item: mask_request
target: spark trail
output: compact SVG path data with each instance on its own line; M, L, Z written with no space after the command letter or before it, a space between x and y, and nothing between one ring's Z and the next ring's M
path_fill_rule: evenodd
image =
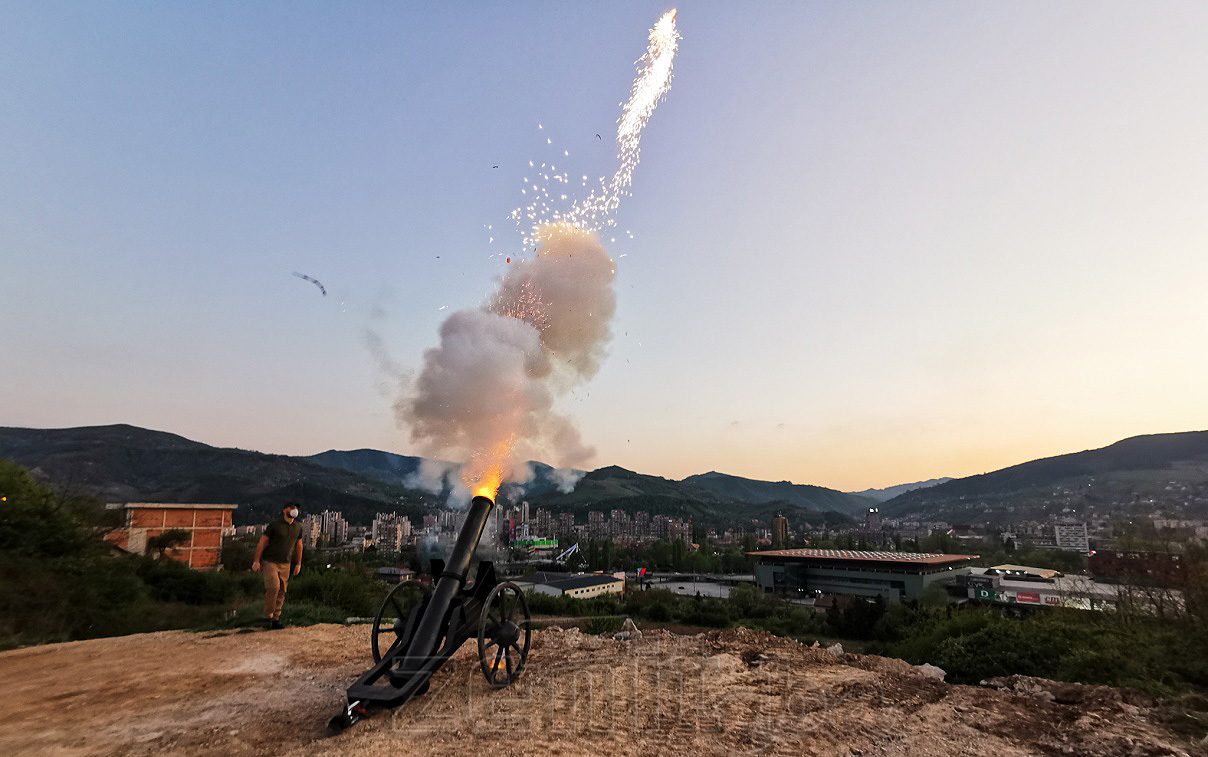
M615 310L615 263L600 242L597 231L616 222L611 217L628 191L639 156L640 133L670 87L678 36L674 9L663 16L650 31L648 48L618 122L617 140L620 164L612 179L564 212L551 211L548 192L531 183L535 198L529 206L512 212L518 224L522 216L532 222L523 243L537 248L532 260L516 259L485 306L452 314L441 326L439 345L425 352L423 365L411 395L400 398L395 411L426 456L467 461L459 470L464 492L494 497L502 481L524 482L532 475L524 461L545 458L560 467L583 465L595 452L583 443L571 419L553 410L556 397L591 379L598 370L611 334L611 320ZM567 184L569 176L543 163L537 170L545 180ZM443 469L430 479L413 482L437 490L449 482Z
M662 16L649 31L647 52L638 62L638 72L617 123L618 169L608 182L601 179L600 187L565 211L554 210L554 206L568 197L564 190L572 181L567 171L559 173L556 166L551 164L532 165L537 177L548 183L544 187L526 178L525 195L532 193L533 199L529 204L512 212L511 216L518 224L526 220L532 225L524 240L526 249L536 244L540 225L549 221L569 223L578 227L597 231L616 224L614 214L632 183L633 173L640 160L640 140L642 132L656 108L670 89L673 77L673 64L680 36L675 25L676 10L672 9ZM552 196L548 184L551 180L563 186L555 189L557 200Z

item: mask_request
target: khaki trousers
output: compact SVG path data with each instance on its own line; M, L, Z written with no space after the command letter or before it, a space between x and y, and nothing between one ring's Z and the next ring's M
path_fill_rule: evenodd
M286 593L289 579L291 566L287 563L280 563L262 560L260 569L264 582L265 589L264 606L264 618L279 619Z

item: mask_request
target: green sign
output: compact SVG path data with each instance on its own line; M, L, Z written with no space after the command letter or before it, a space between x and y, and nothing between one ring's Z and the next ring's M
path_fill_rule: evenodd
M556 549L558 544L557 539L533 537L531 538L521 538L515 540L514 545L520 547L525 547L535 549Z
M996 594L993 589L983 588L977 588L975 591L975 598L980 600L995 601L997 598Z

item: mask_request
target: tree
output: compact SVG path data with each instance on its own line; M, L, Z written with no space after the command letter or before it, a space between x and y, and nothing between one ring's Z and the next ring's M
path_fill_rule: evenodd
M145 551L146 556L152 556L160 562L167 558L167 552L191 541L191 536L188 531L181 529L169 529L155 536L147 537Z
M0 550L34 556L61 557L102 548L101 505L94 499L57 492L41 484L24 468L10 461L0 460Z
M682 539L677 539L671 543L671 559L674 570L682 570L684 566L684 560L687 548Z

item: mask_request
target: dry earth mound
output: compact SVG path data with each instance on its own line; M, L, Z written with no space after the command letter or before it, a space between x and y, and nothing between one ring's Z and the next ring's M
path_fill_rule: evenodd
M1118 755L1141 756L1198 754L1155 723L1144 700L1110 689L1055 684L1041 679L1002 679L985 688L948 685L903 662L870 656L836 655L764 633L736 629L685 637L654 630L633 643L554 629L535 633L528 667L516 685L492 691L480 675L472 644L468 644L435 676L430 693L398 710L378 715L331 739L324 736L325 721L341 708L344 688L369 665L367 628L325 625L271 632L212 634L168 632L45 646L0 653L0 754L111 755L191 754L256 755L593 755L915 755Z

